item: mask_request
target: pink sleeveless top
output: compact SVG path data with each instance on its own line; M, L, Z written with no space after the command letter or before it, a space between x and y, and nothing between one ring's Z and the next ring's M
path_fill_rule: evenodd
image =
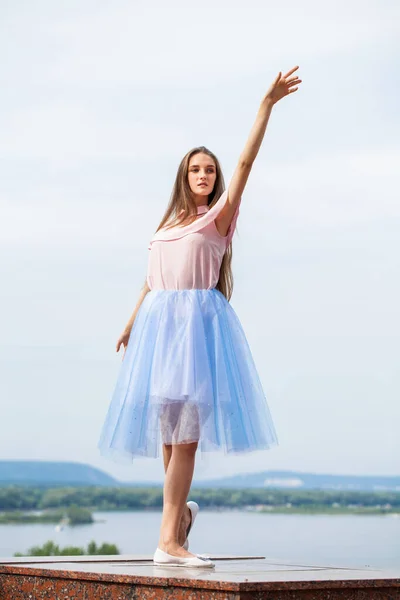
M192 224L181 226L176 226L169 229L161 229L155 233L148 247L150 251L148 261L147 282L150 290L157 290L210 289L215 287L218 281L220 268L224 253L233 236L239 211L238 205L226 236L221 236L216 228L215 219L222 209L228 196L228 191L226 189L211 209L206 205L198 206L198 218Z

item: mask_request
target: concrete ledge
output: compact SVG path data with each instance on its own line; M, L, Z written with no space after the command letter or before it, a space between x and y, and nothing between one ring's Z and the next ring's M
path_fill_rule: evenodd
M243 600L294 600L298 598L304 600L375 600L400 600L400 573L376 569L357 569L346 566L305 565L256 557L213 556L217 566L212 570L155 567L148 555L140 556L123 555L110 557L67 557L7 558L2 560L0 566L0 600L95 600L99 599L110 600Z

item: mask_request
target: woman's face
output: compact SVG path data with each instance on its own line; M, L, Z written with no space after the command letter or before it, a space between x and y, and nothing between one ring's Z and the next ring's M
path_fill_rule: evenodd
M193 193L197 205L204 204L208 196L212 192L216 178L216 166L214 160L209 155L202 153L197 153L190 158L188 172L188 181L190 188Z

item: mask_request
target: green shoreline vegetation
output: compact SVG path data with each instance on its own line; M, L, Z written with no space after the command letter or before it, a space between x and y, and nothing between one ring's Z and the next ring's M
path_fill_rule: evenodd
M69 525L88 524L95 522L91 512L157 510L162 510L162 487L102 487L98 486L74 487L7 486L0 488L0 524L23 523L60 523ZM239 489L229 489L193 488L190 497L201 505L202 509L243 510L265 513L292 514L358 514L367 515L400 514L400 492L390 492L386 491L370 492L331 490L295 490L263 488Z
M60 523L63 525L75 525L90 524L94 522L93 516L90 510L86 508L82 508L74 504L64 508L53 510L44 510L39 512L33 511L10 510L0 513L0 524L13 524L20 523L24 524L45 523Z
M115 544L105 543L98 547L94 540L89 543L86 550L82 547L68 546L61 549L57 544L50 540L41 546L34 546L28 549L28 551L24 553L18 552L14 553L14 557L35 556L74 556L87 555L91 556L98 555L119 555L120 553L118 548Z

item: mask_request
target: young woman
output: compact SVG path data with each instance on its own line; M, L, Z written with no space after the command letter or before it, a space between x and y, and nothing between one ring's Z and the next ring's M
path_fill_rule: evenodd
M190 150L181 161L168 207L151 242L146 282L134 311L117 343L117 351L124 345L124 357L99 442L100 453L120 457L157 457L162 446L165 473L163 513L158 547L154 555L154 564L166 566L214 567L207 558L189 553L187 537L198 511L198 504L187 501L193 475L196 451L222 451L226 453L239 453L268 448L278 443L272 419L248 343L239 320L230 303L233 282L231 270L232 241L243 191L263 139L274 103L297 90L301 81L295 73L297 65L284 75L280 72L261 101L256 119L227 190L218 160L212 152L203 146Z

